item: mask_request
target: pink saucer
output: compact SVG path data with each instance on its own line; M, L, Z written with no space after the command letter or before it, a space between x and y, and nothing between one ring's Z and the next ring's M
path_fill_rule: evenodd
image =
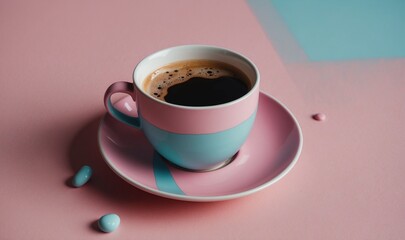
M199 173L186 171L175 167L165 162L153 149L141 131L125 125L117 121L107 114L101 122L98 135L100 147L105 160L112 170L122 178L134 186L152 194L173 199L189 201L216 201L232 199L248 195L263 189L278 181L290 171L297 161L301 151L303 140L301 130L297 121L287 108L273 98L260 92L259 108L253 129L248 139L239 152L236 158L228 165L215 171ZM122 111L133 116L136 108L135 104L129 96L119 101L114 105Z

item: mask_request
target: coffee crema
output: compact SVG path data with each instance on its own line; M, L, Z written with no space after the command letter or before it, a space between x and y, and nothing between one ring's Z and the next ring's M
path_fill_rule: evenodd
M175 62L169 65L164 66L156 70L147 76L143 84L143 89L150 95L156 98L169 103L187 106L209 106L221 104L233 101L243 96L252 88L252 84L244 73L235 67L226 63L210 60L187 60L185 61Z

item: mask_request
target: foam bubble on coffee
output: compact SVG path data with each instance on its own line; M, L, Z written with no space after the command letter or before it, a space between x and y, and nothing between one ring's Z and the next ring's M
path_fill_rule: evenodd
M235 69L224 63L208 60L193 60L191 61L186 61L174 63L163 67L156 70L147 77L145 81L143 86L144 90L154 97L164 101L164 97L167 95L169 87L177 84L185 82L193 78L198 77L208 79L215 79L226 76L236 77Z

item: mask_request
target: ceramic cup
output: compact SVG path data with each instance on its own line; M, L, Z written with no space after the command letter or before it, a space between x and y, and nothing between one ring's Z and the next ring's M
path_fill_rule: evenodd
M242 55L233 51L215 46L195 45L184 45L161 50L143 59L136 67L133 73L133 83L125 82L115 82L105 91L104 103L107 110L113 117L126 124L142 130L156 151L170 162L183 168L195 171L205 171L217 169L229 162L239 150L247 138L253 125L258 105L260 76L256 66L248 59ZM186 60L213 60L227 63L242 71L248 78L252 86L248 93L237 99L227 103L210 106L191 107L168 103L151 96L142 88L146 77L157 69L172 63ZM117 110L111 102L111 96L115 93L125 93L131 96L136 103L138 117L131 117Z

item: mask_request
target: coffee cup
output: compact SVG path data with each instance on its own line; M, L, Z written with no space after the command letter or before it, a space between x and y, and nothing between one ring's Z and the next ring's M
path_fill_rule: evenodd
M254 123L258 105L260 76L257 67L247 58L242 55L231 50L215 46L197 45L183 45L162 50L150 55L137 64L133 73L133 83L125 82L115 82L105 91L104 104L109 114L123 123L141 130L154 148L162 157L172 164L191 171L208 171L217 169L229 163L236 155L246 140ZM115 108L111 100L111 96L116 93L124 93L131 96L137 107L137 117L129 116Z

